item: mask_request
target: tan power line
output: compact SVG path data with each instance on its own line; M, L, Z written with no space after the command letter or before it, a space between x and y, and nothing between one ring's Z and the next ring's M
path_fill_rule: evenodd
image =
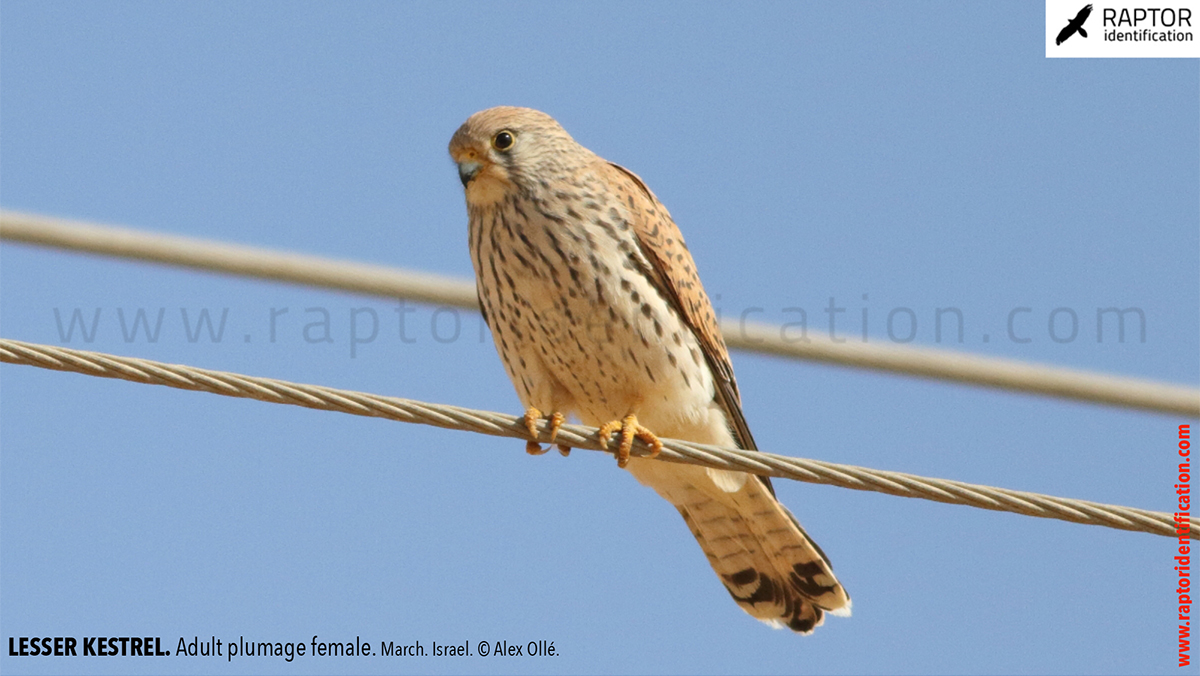
M277 403L528 440L524 417L298 383L86 351L0 339L0 361L4 362ZM1171 514L854 466L766 453L723 448L664 438L659 459L901 496L1179 538L1200 539L1200 519L1186 518L1179 521ZM567 424L562 426L555 441L576 448L600 450L596 428ZM646 455L648 448L639 440L634 447L634 455ZM540 422L541 441L548 442L544 421Z
M474 283L461 279L312 256L0 210L0 238L9 241L304 285L478 310ZM727 344L734 349L986 387L1200 418L1200 389L1153 381L938 349L859 343L838 343L821 336L810 336L807 341L788 340L780 326L726 320L721 323Z

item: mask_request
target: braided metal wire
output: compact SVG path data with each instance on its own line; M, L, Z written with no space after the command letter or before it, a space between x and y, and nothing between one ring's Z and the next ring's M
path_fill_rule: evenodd
M230 396L476 432L496 436L529 439L523 417L313 385L297 383L0 338L0 361ZM660 459L848 488L1107 527L1177 537L1180 526L1171 514L868 468L757 452L727 449L664 438ZM561 427L556 442L576 448L601 450L596 428L569 424ZM1189 529L1186 537L1200 540L1200 519L1186 519ZM649 448L640 441L635 443L634 455L647 455ZM547 441L545 422L541 422L541 441Z
M192 238L0 210L0 239L56 248L324 288L478 310L475 287L472 281L431 274ZM840 343L816 334L802 338L787 336L784 327L727 319L720 324L728 346L733 349L1012 391L1195 417L1200 416L1200 391L1194 387L925 347L847 342Z

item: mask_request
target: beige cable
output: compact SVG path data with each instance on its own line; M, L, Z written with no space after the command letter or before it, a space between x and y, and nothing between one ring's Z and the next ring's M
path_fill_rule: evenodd
M223 372L134 358L0 339L0 361L138 382L333 411L521 439L529 438L522 417L518 416ZM873 469L759 452L726 449L675 440L666 440L659 459L856 489L1106 527L1179 537L1172 514ZM567 424L558 432L557 442L576 448L600 450L596 428ZM1200 539L1200 519L1187 519L1191 539ZM634 455L645 455L648 449L640 440L634 447ZM540 422L542 441L546 441L545 421Z
M405 298L427 303L479 310L473 282L442 276L265 249L0 210L0 239L70 250L392 298ZM787 336L781 326L726 320L721 325L727 344L734 349L960 383L1138 409L1200 417L1200 389L1152 381L938 349L859 343L838 343L821 336L810 336L803 342Z

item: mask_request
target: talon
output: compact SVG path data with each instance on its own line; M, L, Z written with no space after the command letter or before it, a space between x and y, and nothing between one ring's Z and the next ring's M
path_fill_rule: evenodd
M557 444L557 449L562 456L565 457L569 456L571 449L570 447L562 444Z
M526 448L526 452L531 455L541 455L546 452L536 440L539 436L537 430L537 421L541 418L541 414L540 410L534 407L529 407L524 414L524 424L529 433L531 440L527 441Z
M632 444L637 433L637 429L638 425L636 417L630 413L622 422L620 441L617 454L618 466L622 468L628 464L630 456Z
M610 421L599 428L600 444L607 451L610 434L620 429L620 440L616 455L619 467L624 468L628 464L634 439L640 439L651 447L650 457L656 457L661 451L663 445L656 435L647 428L639 424L635 415L631 414L620 420Z
M549 421L548 432L549 430L548 442L552 444L554 443L560 428L565 423L565 417L563 413L556 411L549 417ZM559 447L561 452L562 447L561 444Z
M539 437L538 422L542 417L541 411L535 407L530 407L525 412L523 422L532 440L527 441L526 452L531 455L541 455L549 451L549 447L544 448L536 441ZM555 411L547 419L548 441L553 445L561 427L565 422L566 418L563 413ZM569 453L570 448L559 444L558 448L560 453L565 456Z
M636 437L651 446L649 458L656 458L661 452L663 448L663 443L656 435L647 428L640 426Z
M537 421L543 416L540 410L534 407L529 407L524 414L524 424L531 437L536 440L539 436L537 430Z
M601 426L598 430L598 436L600 444L603 450L608 451L609 439L613 432L621 429L623 423L619 420L613 420Z

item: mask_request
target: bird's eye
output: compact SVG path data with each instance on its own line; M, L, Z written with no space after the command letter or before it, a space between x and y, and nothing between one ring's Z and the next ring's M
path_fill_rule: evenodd
M499 151L507 151L514 145L515 139L514 134L506 129L497 133L492 140L492 146Z

